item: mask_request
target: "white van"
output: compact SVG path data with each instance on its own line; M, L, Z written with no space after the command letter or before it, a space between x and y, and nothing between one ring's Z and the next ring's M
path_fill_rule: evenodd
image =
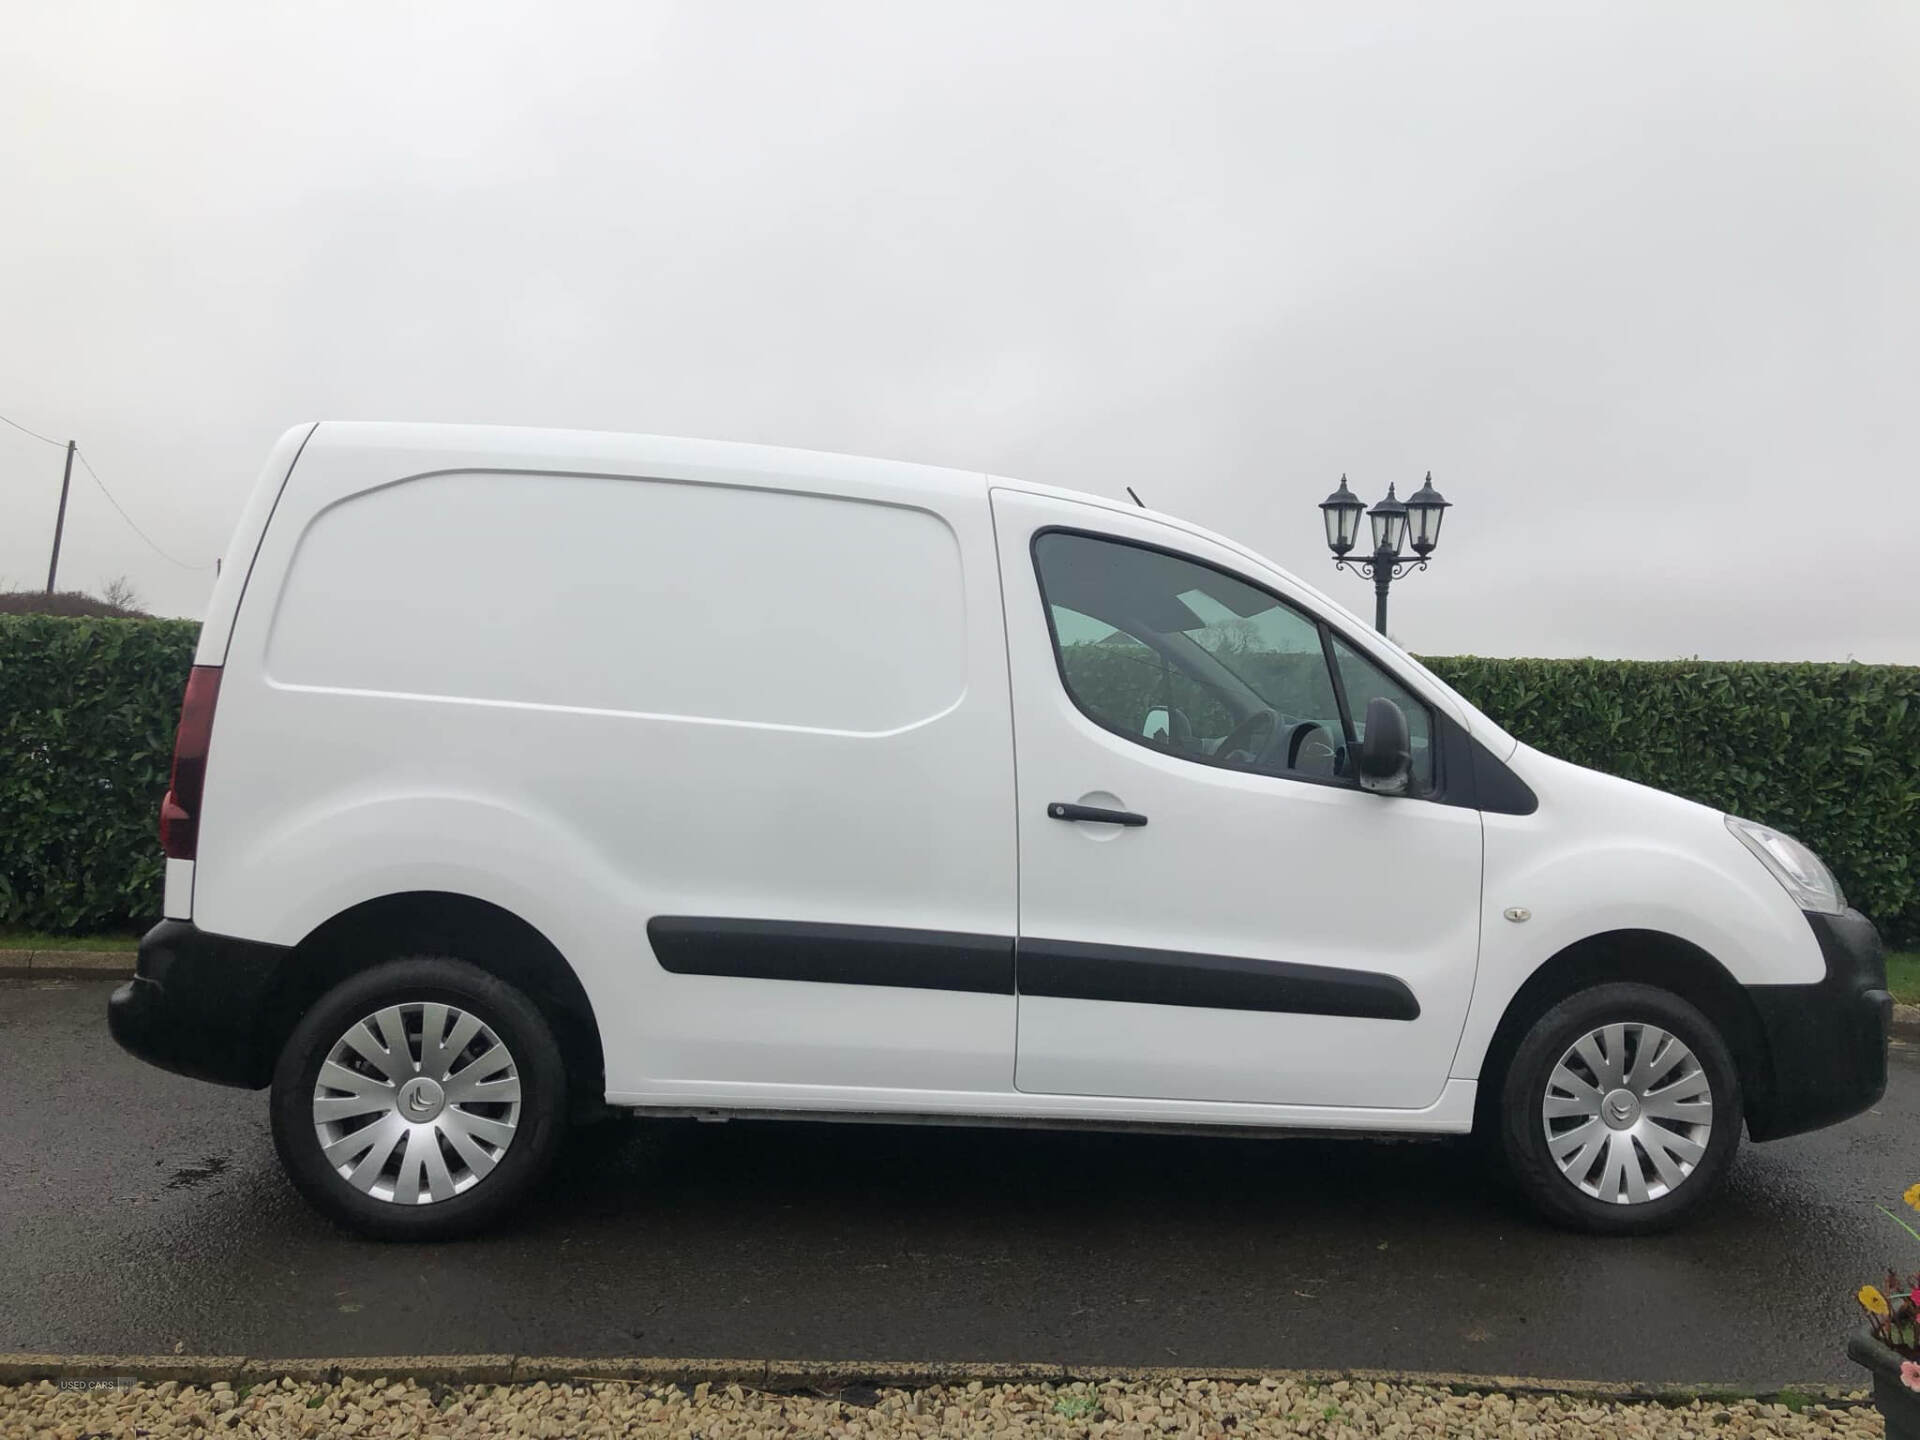
M1883 1092L1890 1007L1879 940L1813 853L1779 832L1534 752L1330 599L1232 541L1133 505L972 473L759 447L589 433L326 422L289 431L272 454L233 539L197 646L162 823L166 908L108 1014L120 1044L166 1069L270 1092L273 1136L294 1184L337 1221L378 1237L441 1237L490 1220L539 1181L569 1119L601 1113L1411 1134L1486 1133L1548 1216L1592 1231L1647 1231L1694 1209L1724 1176L1742 1133L1768 1140L1853 1116Z

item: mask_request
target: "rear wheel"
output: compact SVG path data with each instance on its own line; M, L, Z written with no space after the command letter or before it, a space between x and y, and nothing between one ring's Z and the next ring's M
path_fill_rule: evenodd
M291 1180L316 1208L350 1229L381 1239L436 1239L476 1231L517 1201L543 1176L555 1155L565 1112L565 1071L551 1031L536 1007L518 990L471 964L444 958L411 958L384 964L349 978L314 1004L294 1030L276 1067L271 1100L274 1141Z
M1578 992L1542 1015L1526 1034L1507 1069L1501 1094L1500 1136L1506 1164L1530 1200L1551 1219L1569 1227L1602 1233L1644 1233L1668 1227L1690 1215L1720 1185L1739 1145L1742 1105L1737 1072L1723 1038L1701 1011L1669 992L1642 984L1610 983Z

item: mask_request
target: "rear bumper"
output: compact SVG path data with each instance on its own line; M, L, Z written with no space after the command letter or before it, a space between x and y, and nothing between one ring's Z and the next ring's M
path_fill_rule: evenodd
M1885 1089L1892 1000L1886 986L1884 951L1875 926L1855 910L1839 915L1807 914L1826 963L1826 977L1811 985L1753 986L1746 988L1760 1023L1767 1059L1758 1085L1750 1085L1746 1109L1749 1135L1756 1140L1776 1139L1829 1125L1860 1113L1878 1101Z
M108 1025L113 1038L130 1053L161 1068L195 1078L249 1088L261 1088L270 1081L275 1058L270 1015L288 948L208 934L186 921L168 920L157 925L141 939L135 978L115 990L108 1003Z

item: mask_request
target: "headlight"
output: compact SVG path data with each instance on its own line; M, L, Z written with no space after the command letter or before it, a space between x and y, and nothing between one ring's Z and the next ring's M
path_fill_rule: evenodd
M1834 876L1819 858L1806 846L1789 836L1758 823L1728 815L1725 820L1729 830L1759 859L1804 910L1836 915L1846 909L1846 900Z

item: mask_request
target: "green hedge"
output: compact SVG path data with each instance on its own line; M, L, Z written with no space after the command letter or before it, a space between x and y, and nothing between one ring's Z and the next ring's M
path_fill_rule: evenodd
M96 932L144 924L159 916L163 867L157 836L157 811L167 783L173 735L198 628L193 622L0 615L0 924L47 931Z
M1775 826L1806 842L1832 866L1853 904L1876 920L1889 940L1905 945L1920 936L1920 667L1680 661L1655 662L1444 657L1424 662L1523 741L1562 758L1637 781Z
M1524 660L1448 657L1429 661L1434 670L1523 739L1551 753L1775 825L1810 843L1835 868L1851 899L1900 944L1920 941L1920 668L1858 665ZM155 827L178 709L197 629L191 622L0 616L0 925L79 932L138 926L158 915L162 867ZM1133 687L1139 666L1100 656L1116 687ZM1144 707L1155 677L1145 670L1137 679Z

